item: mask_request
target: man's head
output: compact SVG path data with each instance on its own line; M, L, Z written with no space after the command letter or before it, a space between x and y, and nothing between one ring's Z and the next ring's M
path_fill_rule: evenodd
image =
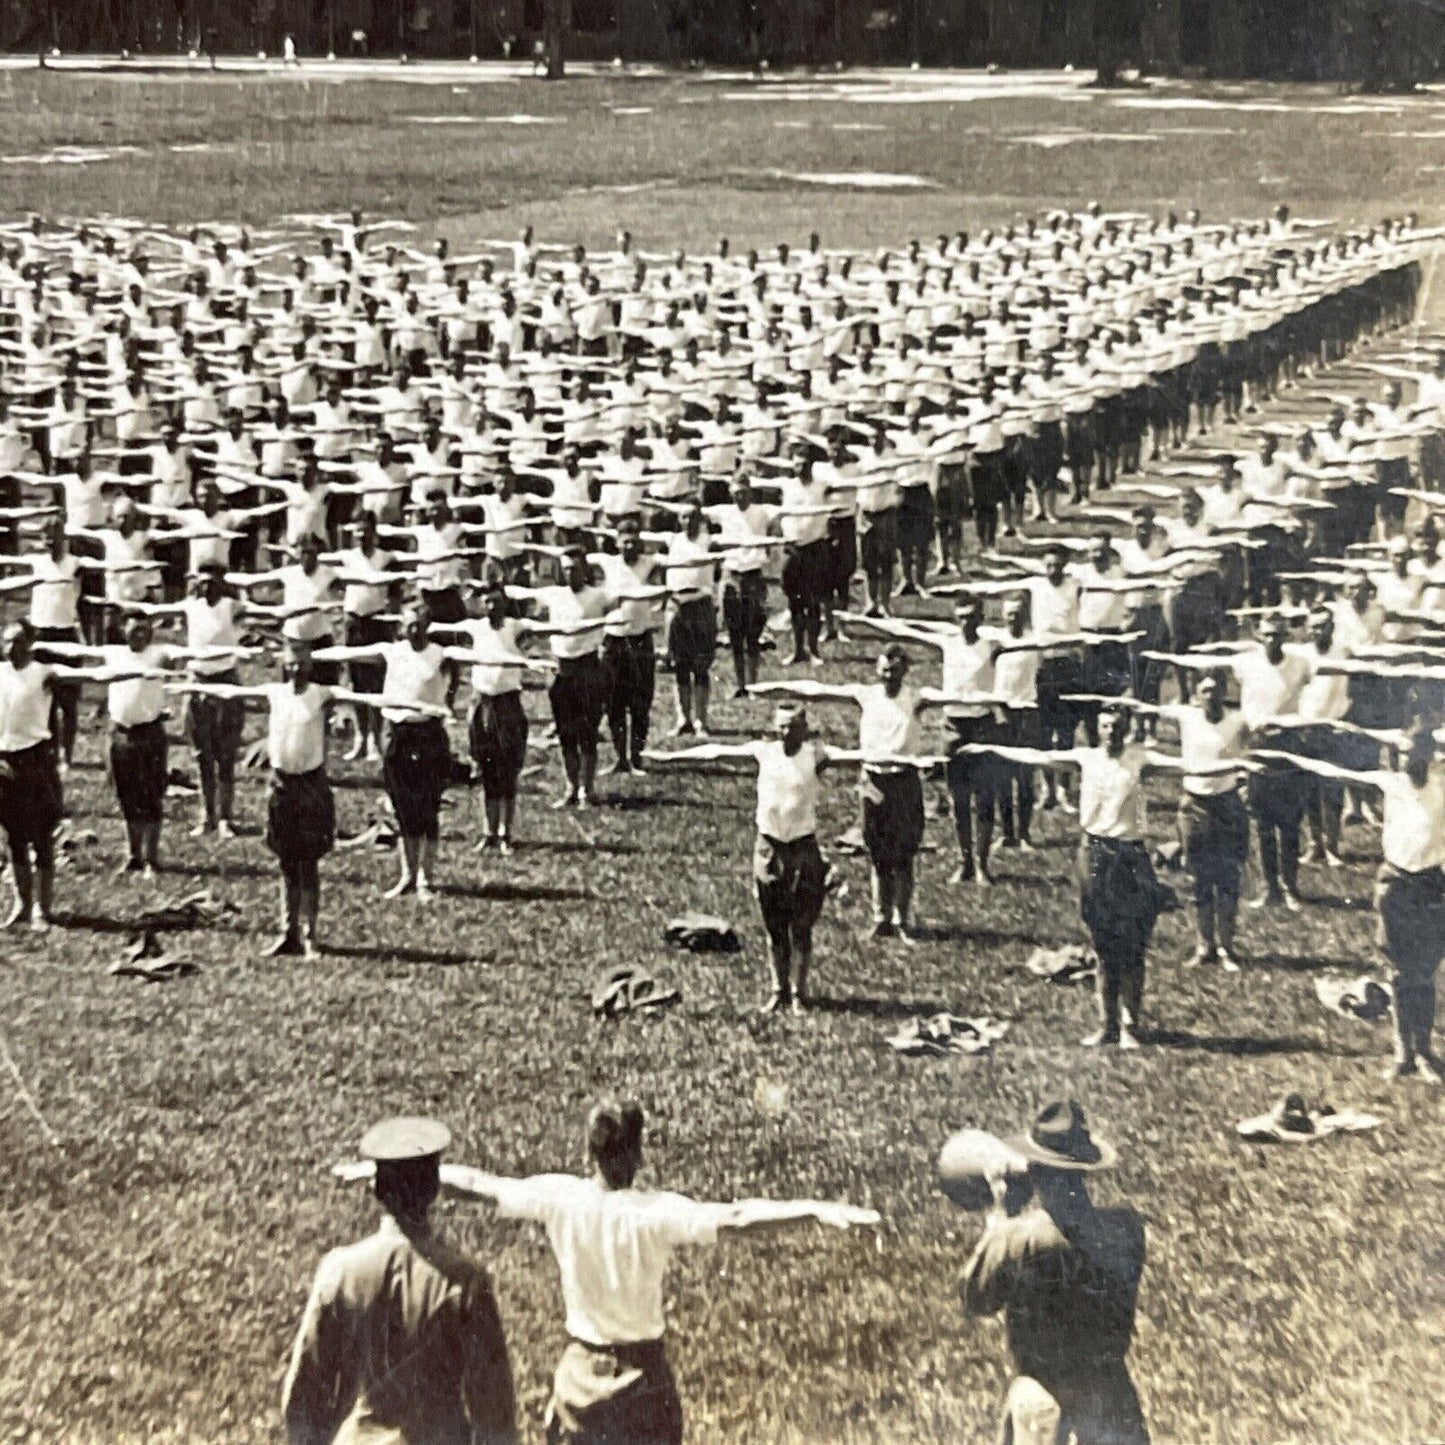
M34 635L28 619L20 618L8 623L0 635L0 655L14 667L20 668L26 665L30 658Z
M642 554L641 529L641 522L636 517L626 517L619 522L618 537L619 552L624 562L630 564L636 562Z
M1224 690L1219 676L1214 673L1204 673L1196 685L1196 696L1199 706L1211 722L1218 722L1224 713Z
M908 654L901 644L893 643L884 648L877 659L876 668L879 680L890 694L896 694L901 687L909 667Z
M440 1191L440 1157L451 1142L450 1130L437 1121L424 1118L397 1118L375 1125L361 1140L360 1153L375 1162L373 1193L383 1208L405 1229L424 1228L431 1207Z
M127 619L125 625L125 638L127 644L134 653L144 651L151 644L153 637L153 629L150 619L143 614L133 613Z
M314 667L311 644L299 639L287 639L282 658L282 671L283 679L291 683L298 690L304 689L310 682Z
M196 591L198 596L211 605L215 605L223 595L226 569L223 564L215 562L201 564L196 579Z
M1417 787L1423 787L1427 779L1436 754L1436 742L1432 728L1418 720L1408 734L1407 745L1403 755L1403 769Z
M1101 711L1098 721L1100 744L1110 754L1116 756L1122 752L1129 734L1129 716L1126 710L1120 707L1111 707Z
M313 533L309 533L302 536L297 543L297 554L302 568L309 573L314 571L319 563L321 548L320 539Z
M1064 579L1068 556L1067 551L1063 546L1053 545L1046 550L1044 558L1047 578L1053 585L1057 585Z
M1287 634L1287 627L1284 617L1277 613L1272 613L1265 617L1259 626L1259 639L1267 655L1272 662L1278 662L1283 655L1283 650Z
M429 633L430 617L428 609L424 603L410 604L401 613L401 635L414 649L419 651L427 645Z
M978 635L981 618L981 607L975 598L964 598L957 603L954 610L955 619L965 640L974 641Z
M778 704L774 714L774 733L789 754L796 753L806 739L808 731L807 712L801 704L789 701Z
M586 587L590 579L589 568L585 552L579 548L575 548L567 553L565 560L565 573L568 586L575 592L579 592Z
M634 1100L619 1101L607 1098L594 1105L587 1115L585 1141L588 1160L609 1189L623 1189L631 1186L642 1163L644 1116L641 1106Z

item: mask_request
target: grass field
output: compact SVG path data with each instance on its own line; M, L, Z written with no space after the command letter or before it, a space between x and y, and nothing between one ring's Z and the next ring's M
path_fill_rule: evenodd
M931 1160L954 1127L1014 1128L1048 1095L1073 1092L1123 1153L1102 1194L1143 1209L1152 1246L1132 1364L1157 1439L1183 1442L1410 1441L1445 1437L1438 1380L1445 1337L1440 1098L1379 1081L1384 1034L1325 1016L1312 996L1316 972L1376 967L1368 903L1375 839L1354 831L1344 872L1307 868L1305 915L1246 924L1242 975L1183 970L1184 916L1162 921L1150 969L1150 1012L1167 1043L1130 1057L1081 1053L1090 996L1033 982L1021 964L1034 943L1076 939L1071 828L1044 814L1038 858L1005 854L991 895L947 888L949 824L933 819L918 901L935 939L917 950L862 942L864 865L844 861L852 892L820 925L817 1012L802 1020L757 1018L764 954L748 888L752 779L720 768L628 781L591 815L550 814L557 756L538 750L512 861L474 855L474 800L457 791L444 818L442 897L433 908L378 901L393 864L377 851L338 852L324 865L326 954L313 965L260 961L274 918L272 864L259 836L260 776L242 789L243 838L227 845L188 843L191 803L172 798L168 873L152 886L112 879L122 840L99 761L102 725L89 721L68 798L82 842L58 885L69 927L5 941L0 1006L7 1057L0 1082L0 1439L51 1442L250 1442L277 1438L276 1399L290 1337L319 1254L370 1227L369 1204L331 1186L323 1170L386 1112L434 1112L453 1125L458 1156L505 1172L575 1167L584 1105L602 1089L636 1090L652 1116L650 1178L704 1196L810 1193L877 1205L887 1220L878 1242L812 1236L732 1246L685 1260L670 1290L674 1356L696 1442L902 1442L987 1440L1006 1373L1001 1327L962 1320L954 1285L978 1227L935 1193ZM913 76L760 84L735 79L585 78L556 87L479 76L475 85L337 84L300 78L0 74L0 208L251 221L359 204L468 241L536 221L542 238L602 240L629 223L645 246L800 239L816 226L830 244L873 244L1092 198L1140 208L1198 204L1209 214L1257 214L1286 199L1302 214L1361 218L1414 206L1438 220L1443 102L1351 102L1325 91L1157 90L1146 107L1035 80ZM493 1267L531 1442L563 1335L554 1264L539 1235L449 1206L446 1222ZM166 985L108 978L128 921L153 902L204 885L241 908L235 920L172 940L202 971ZM1290 1090L1385 1116L1376 1135L1274 1153L1237 1143L1231 1126ZM899 1018L943 1007L1011 1019L1012 1033L988 1058L905 1062L880 1043ZM648 964L683 990L682 1005L658 1018L594 1023L586 997L596 972L620 960ZM666 954L660 930L684 906L719 911L737 922L747 948L739 959ZM358 831L378 803L374 775L337 765L342 829ZM867 170L930 181L904 192L803 183L787 177ZM833 839L852 823L853 792L831 781L823 833ZM730 736L758 727L763 706L723 704L717 718ZM122 152L81 165L34 161L61 144ZM762 1085L781 1085L782 1111L758 1107ZM827 731L842 741L852 718L824 709ZM1172 809L1161 793L1152 820L1167 837ZM869 653L851 644L842 670L860 673ZM526 114L555 124L486 123Z

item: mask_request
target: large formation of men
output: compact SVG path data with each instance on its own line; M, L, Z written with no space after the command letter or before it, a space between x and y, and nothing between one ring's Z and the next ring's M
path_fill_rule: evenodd
M462 683L469 687L464 746L484 795L484 848L511 852L531 674L543 674L565 779L556 807L593 807L604 721L617 774L643 774L659 756L756 756L760 770L756 883L773 953L772 1007L806 1007L812 924L827 888L809 789L824 762L860 764L878 936L915 937L911 906L925 766L945 763L960 845L955 882L988 886L994 847L1029 848L1033 809L1085 804L1085 917L1105 958L1100 1041L1136 1044L1144 957L1157 893L1136 864L1143 820L1132 793L1145 766L1183 772L1182 832L1194 877L1200 960L1236 967L1235 904L1253 827L1269 906L1296 909L1303 819L1319 860L1337 864L1343 799L1369 807L1381 758L1408 752L1405 729L1436 712L1445 580L1434 523L1445 417L1445 355L1390 348L1389 334L1411 320L1434 234L1407 217L1347 231L1277 213L1256 222L1104 213L1097 205L870 254L780 243L771 253L645 254L624 231L610 250L487 240L470 256L412 246L409 227L360 215L295 217L267 234L216 225L182 232L113 219L0 226L0 587L10 616L0 671L0 814L11 843L16 925L47 926L53 907L53 842L85 684L105 684L110 772L127 831L126 870L159 866L170 717L181 705L201 784L194 834L229 836L248 701L268 711L268 838L286 882L281 954L310 955L316 942L320 862L335 841L326 744L346 708L353 760L378 761L400 840L397 895L431 898ZM735 696L783 692L776 743L650 752L658 669L673 675L677 735L706 740L720 632ZM876 688L790 680L825 666L845 627L886 637ZM861 705L859 750L828 756L806 741L808 699ZM1360 345L1382 394L1335 403L1310 388ZM1161 718L1179 727L1181 753L1146 751L1105 786L1089 757L1156 739ZM942 689L912 689L905 678L917 648L942 655ZM1263 409L1296 423L1222 451ZM942 711L943 753L926 755L917 715ZM957 599L954 624L910 601L931 596ZM1433 1070L1426 1034L1398 1063ZM777 636L784 681L760 680ZM1388 856L1417 873L1442 860Z
M318 938L321 863L336 839L327 745L350 722L350 760L378 764L399 841L395 895L433 896L443 797L464 750L483 796L483 849L511 853L534 673L545 680L566 808L594 807L604 721L616 774L733 757L758 769L754 886L770 944L770 1010L809 1006L814 927L831 882L817 835L819 777L839 765L858 776L876 938L918 939L912 902L929 772L946 778L957 833L956 885L988 888L998 847L1029 851L1036 807L1079 815L1080 911L1097 955L1099 1023L1086 1045L1140 1046L1146 957L1163 900L1147 845L1144 777L1179 775L1178 838L1191 883L1197 964L1239 969L1237 914L1246 859L1258 853L1261 907L1299 911L1301 855L1338 867L1342 826L1355 816L1380 824L1379 940L1393 968L1395 1050L1388 1077L1445 1080L1432 1043L1436 972L1445 943L1445 774L1434 762L1445 672L1445 562L1438 556L1445 354L1400 342L1439 236L1407 218L1347 231L1275 215L1253 222L1105 214L1096 206L872 255L782 244L770 254L645 255L625 232L606 253L520 240L418 251L397 223L313 215L268 232L32 219L0 233L0 821L9 839L16 927L53 921L55 844L85 685L104 686L107 765L127 836L124 871L160 867L173 715L181 714L201 787L191 834L230 840L248 703L266 710L267 836L285 885L279 955L311 956ZM549 1440L681 1439L682 1409L662 1344L662 1284L672 1248L800 1221L871 1226L875 1213L811 1201L709 1205L633 1188L642 1153L642 1111L606 1104L587 1120L593 1177L510 1180L439 1161L448 1134L430 1121L393 1121L362 1141L388 1226L322 1264L287 1375L285 1412L293 1440L334 1439L385 1426L399 1438L515 1438L510 1372L496 1308L482 1274L431 1239L428 1209L442 1183L547 1226L562 1274L569 1338L548 1411ZM1143 1230L1092 1206L1082 1181L1115 1157L1073 1103L1054 1103L993 1163L970 1162L996 1205L963 1284L969 1313L1006 1312L1016 1376L1005 1405L1010 1421L1053 1419L1046 1438L1148 1440L1126 1363ZM725 745L710 738L711 677L721 632L736 698L780 697L771 737ZM397 1369L355 1344L354 1317L430 1341ZM844 630L881 641L875 682L828 680ZM857 708L858 747L830 748L810 731L807 706ZM649 749L659 670L671 672L679 746ZM1026 1169L1039 1209L1009 1217L1015 1169ZM918 657L940 660L939 687L909 681ZM1370 393L1340 400L1320 391L1347 374ZM941 716L939 745L925 744L925 710Z

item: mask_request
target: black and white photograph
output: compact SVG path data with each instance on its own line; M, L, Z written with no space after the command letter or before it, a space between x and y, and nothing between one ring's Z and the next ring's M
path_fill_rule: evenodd
M1445 1440L1445 1017L1435 1026L1445 889L1445 5L1425 0L7 0L0 4L0 1345L0 1439L23 1445L1404 1445Z

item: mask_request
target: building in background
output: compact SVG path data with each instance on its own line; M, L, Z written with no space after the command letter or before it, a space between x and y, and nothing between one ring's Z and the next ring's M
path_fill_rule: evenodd
M1349 81L1387 88L1437 76L1445 66L1445 0L554 0L561 7L567 54L580 58L691 64L855 65L919 63L930 66L1137 66L1150 73L1183 73L1218 77ZM302 57L367 53L424 57L523 56L535 53L544 33L549 0L0 0L0 47L149 53L214 47L219 53L279 52L284 35L292 34Z

